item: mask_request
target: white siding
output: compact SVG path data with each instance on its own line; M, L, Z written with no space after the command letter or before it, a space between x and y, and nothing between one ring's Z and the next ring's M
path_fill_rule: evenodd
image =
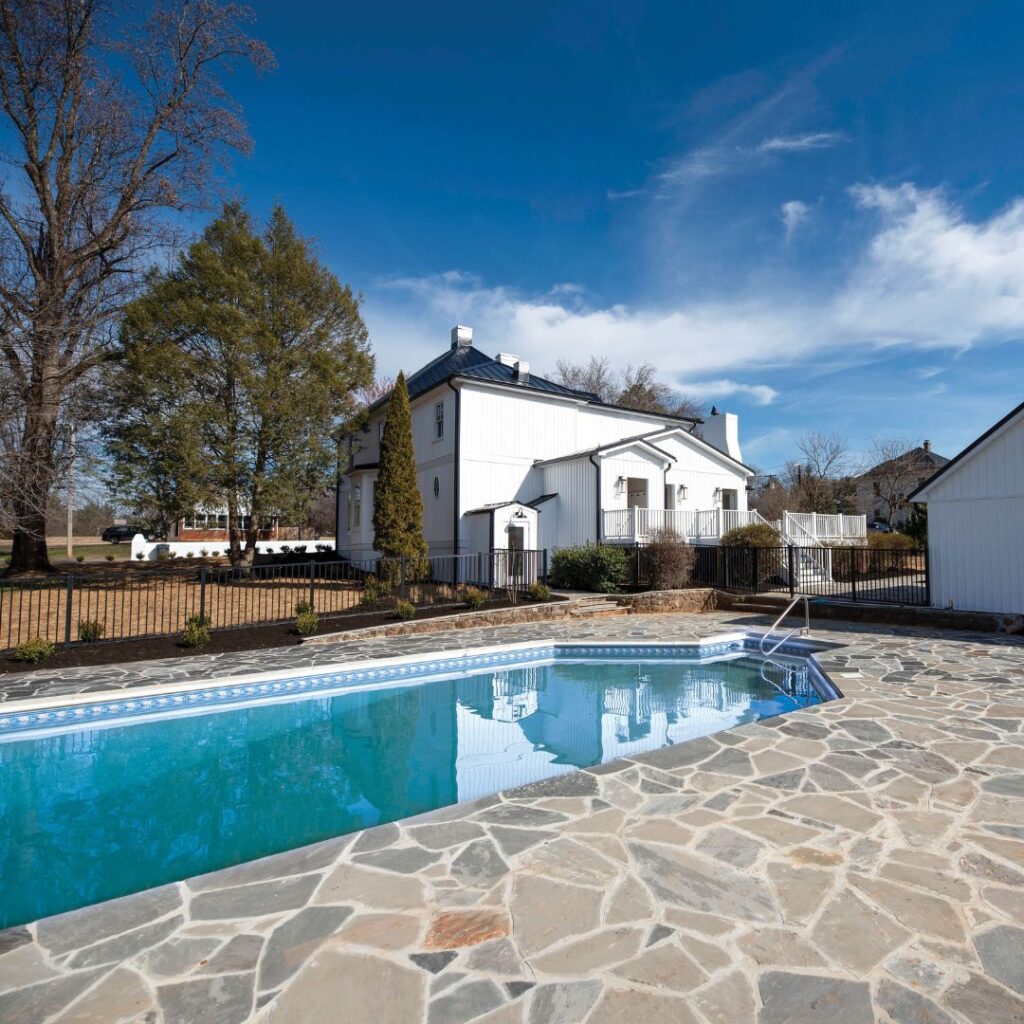
M1024 413L950 469L927 493L929 545L932 603L944 608L951 599L957 609L1006 613L1024 613L1024 545L1021 541L1021 528L1024 524Z
M619 477L645 479L647 484L647 503L645 507L659 509L664 507L665 460L648 450L639 448L620 452L601 458L601 510L626 509L628 504L627 492L617 493L617 481Z
M678 435L655 440L655 444L676 460L668 471L667 480L669 484L684 484L687 488L686 498L677 503L676 508L684 510L709 510L720 504L721 500L715 496L715 489L731 489L737 491L737 508L742 511L747 510L746 475L740 470L731 466L728 462L705 450L697 442Z
M558 496L540 506L540 526L541 546L549 549L573 546L596 540L597 510L595 503L596 467L585 457L562 461L542 467L543 493L557 493Z

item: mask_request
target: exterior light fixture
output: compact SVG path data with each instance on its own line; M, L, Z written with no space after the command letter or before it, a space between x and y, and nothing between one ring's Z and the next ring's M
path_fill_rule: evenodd
M616 479L615 486L616 493L619 497L626 493L627 483L627 478L624 476L620 476Z

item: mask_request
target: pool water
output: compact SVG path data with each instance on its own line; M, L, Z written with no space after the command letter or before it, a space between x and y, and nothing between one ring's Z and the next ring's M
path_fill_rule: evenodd
M412 684L341 691L174 716L146 718L13 737L0 743L0 927L6 927L488 794L821 702L826 698L802 661L764 667L760 660L745 654L717 661L634 657L566 658L474 671Z

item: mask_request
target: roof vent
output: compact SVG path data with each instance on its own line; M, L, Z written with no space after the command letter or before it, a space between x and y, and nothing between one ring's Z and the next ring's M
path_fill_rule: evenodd
M503 365L513 367L519 362L519 357L514 354L506 352L499 352L496 356L496 360Z
M462 325L456 325L451 330L451 349L457 349L467 347L471 347L473 343L473 328Z
M530 365L528 361L518 359L515 363L515 375L518 382L525 383L529 381L530 373Z

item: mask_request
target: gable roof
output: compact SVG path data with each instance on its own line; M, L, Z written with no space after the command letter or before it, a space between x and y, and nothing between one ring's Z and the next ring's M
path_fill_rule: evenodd
M641 436L645 439L657 438L668 434L675 433L682 435L698 448L706 451L711 455L740 468L748 475L756 475L756 470L710 444L698 435L674 426L670 426Z
M874 474L886 471L891 467L901 463L912 463L915 468L937 471L952 461L948 458L922 446L917 446L894 458L886 460L868 469L857 477L858 480L869 480Z
M648 440L643 435L639 435L620 439L600 446L573 452L560 456L535 461L534 466L541 466L588 456L601 454L623 448L634 446L639 446L650 450L667 462L675 462L674 457Z
M958 466L985 442L1011 425L1016 418L1024 413L1024 402L1021 403L972 442L908 496L908 501L920 501L925 499L919 497L941 478Z

